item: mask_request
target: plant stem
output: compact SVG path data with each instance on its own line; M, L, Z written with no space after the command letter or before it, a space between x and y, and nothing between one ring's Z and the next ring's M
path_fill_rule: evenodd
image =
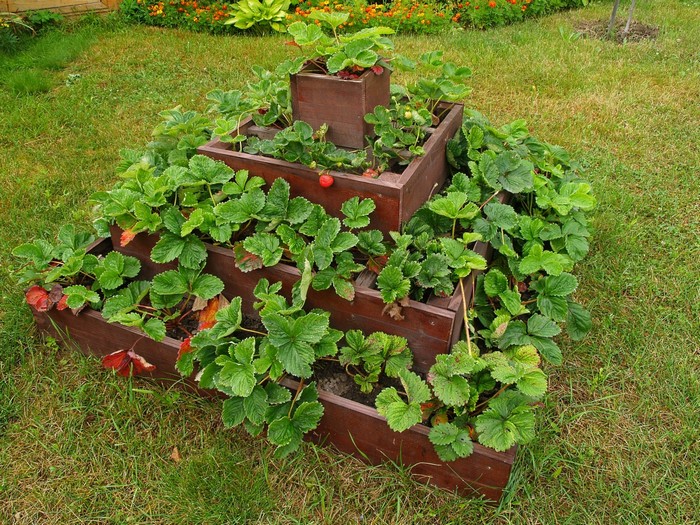
M473 357L471 346L471 341L469 321L468 310L467 306L464 286L463 282L463 278L459 279L460 288L462 296L463 311L463 315L465 326L465 330L467 341L468 349L470 357Z
M492 396L477 404L472 414L474 414L486 405L492 400L494 399L503 393L510 385L504 385Z
M615 0L610 18L607 29L607 35L610 39L613 35L614 24L615 22L617 11L619 6L620 0Z
M626 37L629 32L636 4L636 0L632 0L630 7L626 24L623 33Z
M495 191L490 197L483 202L479 208L479 210L482 210L485 206L487 204L495 197L497 196L500 191L500 190Z
M268 335L267 333L248 328L242 327L240 327L239 330L242 331L254 334L259 335L264 337Z
M304 385L304 381L302 377L299 381L299 382L295 395L291 403L288 413L288 417L292 418L291 417L291 413L295 403L300 394L302 390Z

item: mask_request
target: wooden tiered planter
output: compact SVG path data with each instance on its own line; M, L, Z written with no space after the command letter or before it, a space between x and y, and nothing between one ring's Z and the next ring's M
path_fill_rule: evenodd
M290 84L293 119L308 122L315 130L325 123L328 127L326 138L337 146L360 150L365 147L365 136L374 136L373 126L364 121L365 114L373 112L377 105L388 106L390 101L390 71L384 67L382 74L377 75L371 70L367 70L357 79L349 80L308 69L290 76Z
M353 174L331 171L335 183L329 188L322 188L319 184L320 171L297 163L291 163L278 159L236 151L232 145L216 139L199 148L197 152L221 161L236 170L246 169L252 175L261 176L270 186L276 178L283 178L290 183L292 196L302 196L323 206L329 214L342 218L341 204L354 196L373 199L377 209L370 215L372 227L384 232L399 231L402 224L410 219L414 212L442 187L449 175L445 152L446 145L461 126L463 113L463 104L441 104L438 109L443 113L439 125L429 131L429 137L424 145L425 154L412 160L401 173L386 171L375 179ZM239 129L237 134L250 135L255 127L251 119L245 119Z
M450 298L436 298L426 303L411 300L402 310L403 320L393 320L384 311L386 306L378 290L372 287L374 280L368 273L355 281L355 297L353 301L342 299L332 290L316 291L310 288L307 296L306 307L322 309L331 312L331 323L333 327L342 330L360 329L367 333L380 331L405 337L415 357L414 369L424 372L434 363L436 354L449 352L453 344L459 339L463 325L462 296L458 288ZM257 313L252 306L255 301L253 290L260 279L265 278L272 282L282 282L284 292L289 298L293 284L301 278L298 268L281 263L272 267L243 272L236 267L232 250L207 244L208 257L204 271L218 276L225 284L225 293L228 297L239 295L243 298L244 314L255 317ZM122 230L115 226L111 227L111 237L114 249L126 255L134 256L141 261L143 278L150 278L156 274L176 267L176 263L164 264L154 263L150 258L151 251L158 239L157 235L138 234L126 247L120 246L119 241ZM466 286L467 301L471 301L471 286ZM481 254L486 255L485 245L481 245Z
M324 415L318 428L307 437L315 442L333 445L342 451L377 465L388 460L411 467L411 473L420 481L468 495L482 495L494 501L499 499L508 480L515 456L515 448L501 454L476 444L470 457L446 464L438 458L428 438L429 428L419 424L401 434L390 430L384 418L373 408L321 390L318 397L324 407ZM169 380L179 379L175 364L180 342L167 336L161 343L153 341L135 328L106 322L98 312L86 309L76 316L69 310L60 311L53 309L48 312L33 312L38 327L65 345L77 345L82 353L101 357L121 349L131 348L157 368L153 372L140 374L145 377ZM110 240L103 240L94 248L93 253L106 253L111 247ZM285 380L285 386L296 390L296 382ZM201 394L215 396L215 393L199 390ZM184 383L194 388L194 383L187 379Z

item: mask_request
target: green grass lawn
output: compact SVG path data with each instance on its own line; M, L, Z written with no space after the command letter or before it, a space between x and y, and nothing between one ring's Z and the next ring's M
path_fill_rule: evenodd
M521 449L506 496L498 508L414 483L399 467L372 467L325 449L306 445L302 453L281 461L272 457L272 448L240 431L225 430L219 420L219 405L141 380L126 381L101 369L98 361L39 338L11 274L11 248L29 238L52 238L63 222L89 223L89 194L113 185L119 149L146 143L160 111L177 105L204 111L206 92L217 87L233 89L250 78L249 65L271 67L293 52L280 37L222 37L111 24L81 25L43 37L17 57L0 57L0 375L0 523L121 523L422 524L451 523L593 524L700 523L700 442L697 438L700 419L700 169L700 11L696 0L650 0L637 6L637 20L660 27L657 39L625 44L571 37L579 21L602 20L610 13L609 2L489 32L468 32L432 37L398 37L396 46L407 55L443 47L449 58L475 70L469 103L499 125L524 117L538 137L565 147L586 164L599 201L591 254L576 270L581 285L576 297L593 313L594 331L578 344L562 338L565 364L548 368L551 392L539 414L539 437ZM176 446L181 460L171 458Z

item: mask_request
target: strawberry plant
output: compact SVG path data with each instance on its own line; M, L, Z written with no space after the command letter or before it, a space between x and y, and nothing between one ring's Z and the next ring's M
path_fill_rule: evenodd
M329 313L318 311L305 312L302 308L304 301L295 299L291 304L279 294L281 284L271 284L264 279L257 284L255 294L259 301L256 305L265 332L244 327L240 298L235 298L230 305L216 312L216 323L210 328L203 330L190 339L190 351L181 354L177 366L183 375L191 375L196 364L201 371L198 376L200 387L218 390L229 397L223 403L222 416L225 426L232 427L242 424L249 433L258 436L266 427L268 440L277 447L275 454L280 458L299 448L304 434L316 428L323 413L323 407L318 400L318 393L314 382L307 382L313 375L312 365L320 359L330 359L338 353L338 343L345 334L329 327ZM410 354L399 338L379 333L373 334L366 339L359 331L353 331L345 336L352 346L343 349L343 355L356 364L363 360L375 381L382 367L389 373L400 374L400 370L410 364ZM279 383L288 373L300 379L299 387L294 395Z
M379 75L387 64L385 54L394 50L393 42L384 36L395 32L391 29L382 26L367 28L352 34L338 35L337 28L346 22L349 17L348 13L319 11L314 13L313 18L330 28L333 33L332 37L325 34L319 25L294 22L286 29L293 38L293 44L306 53L291 63L289 73L298 73L304 65L312 65L314 69L331 75L336 74L344 78L356 78L364 71L371 68Z

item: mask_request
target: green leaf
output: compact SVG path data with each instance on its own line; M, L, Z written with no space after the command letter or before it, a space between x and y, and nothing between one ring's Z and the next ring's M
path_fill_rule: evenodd
M484 211L489 220L498 227L509 231L513 230L518 224L518 215L512 206L506 205L496 201L492 201L484 206Z
M413 403L409 404L405 403L400 397L395 388L390 387L381 391L376 398L375 403L378 413L386 418L388 424L391 429L397 432L402 432L422 421L422 414L420 404Z
M520 293L515 290L508 289L502 292L498 296L504 306L513 317L528 313L528 309L523 306Z
M444 423L432 427L429 434L429 439L434 446L437 453L441 460L446 461L453 461L459 458L467 457L473 453L473 443L470 438L468 429L463 429L458 427L452 423Z
M166 327L162 320L153 318L146 320L146 322L140 327L146 335L155 341L161 341L165 338L166 334Z
M495 163L498 169L501 174L498 179L504 189L512 193L520 193L533 188L534 182L533 172L534 167L531 162L523 160L515 153L511 151L503 151L495 158Z
M288 372L298 377L306 378L311 376L311 365L315 359L314 349L311 345L318 343L328 331L328 316L315 313L311 313L296 319L290 319L276 313L263 316L263 322L268 331L269 342L278 350L278 357Z
M544 295L538 295L536 303L539 310L543 315L555 321L560 322L564 321L566 319L568 312L568 304L566 299L562 297L556 297Z
M358 241L358 237L353 234L349 232L340 232L333 240L330 245L330 247L334 253L338 253L343 252L349 250L355 246Z
M302 433L306 433L316 428L318 425L323 415L324 411L323 405L317 401L305 402L298 405L294 412L292 419L294 426Z
M250 192L242 194L239 199L227 201L216 206L214 210L215 215L229 222L236 224L241 224L256 218L263 209L265 205L266 199L264 192L258 188L254 188Z
M508 289L508 281L506 276L499 269L492 269L484 276L484 290L489 297L495 297Z
M294 425L290 417L285 416L270 422L268 429L268 438L271 443L280 446L288 445L293 442L301 441L302 434Z
M152 283L152 290L156 293L162 295L167 295L184 294L188 292L189 284L185 276L176 270L170 270L159 274L154 277Z
M224 284L222 280L214 275L206 274L200 274L193 282L191 286L191 293L201 299L208 300L220 294L224 288Z
M447 405L454 406L464 406L470 401L471 395L471 389L467 379L459 375L448 377L440 375L436 375L431 382L436 396Z
M524 444L533 439L535 434L534 430L535 420L531 407L527 405L527 399L518 393L506 391L502 395L490 400L488 409L476 418L476 429L479 434L479 443L501 452L506 451L515 444Z
M360 200L361 199L357 196L347 201L342 204L341 210L346 217L343 222L348 228L363 228L369 225L370 222L369 215L377 208L373 200L368 198Z
M100 301L100 296L95 292L86 288L85 286L79 285L72 285L74 286L69 286L63 289L63 293L67 296L67 306L72 309L77 309L88 303L96 303Z
M569 259L565 256L549 251L545 251L541 245L535 243L530 250L529 254L521 260L519 267L519 271L525 275L533 274L541 270L543 270L549 274L557 276L563 272L566 266L569 266Z
M561 328L556 323L544 316L537 314L533 314L528 320L527 325L528 333L533 336L547 338L556 336L561 332Z
M549 338L541 337L531 337L531 342L538 350L544 359L555 365L561 365L563 361L563 358L561 350L556 343Z
M226 429L240 425L246 417L245 410L243 406L243 398L239 397L231 397L223 401L222 420Z
M244 240L243 247L249 252L260 257L264 266L268 267L276 265L281 259L284 253L279 238L275 235L268 233L257 233Z
M251 422L258 425L262 425L265 421L265 416L267 408L269 407L267 391L260 385L256 385L247 397L244 397L243 404L246 416Z
M371 230L367 231L358 232L358 247L364 252L372 256L382 255L386 253L386 248L383 242L383 234L378 230Z
M332 279L332 284L335 291L338 296L348 301L353 301L355 296L355 288L354 283L350 281L338 276L334 276Z
M468 195L464 193L455 191L449 193L444 197L437 198L429 201L428 206L430 210L439 215L447 217L451 219L470 219L475 217L479 212L479 208L474 202L468 202Z
M383 301L388 304L399 300L407 296L410 290L410 280L404 278L403 274L400 269L392 266L386 266L379 275L377 281L377 285L381 293Z
M592 322L590 313L586 311L581 305L569 300L566 323L567 332L570 338L576 341L580 340L589 332L592 327Z
M268 403L271 405L278 405L283 404L291 400L291 393L288 388L283 387L277 383L270 382L264 387L267 393L268 399Z
M530 286L531 288L541 294L556 297L564 297L573 293L578 288L578 281L574 275L567 273L561 273L563 274L547 276L532 282Z

